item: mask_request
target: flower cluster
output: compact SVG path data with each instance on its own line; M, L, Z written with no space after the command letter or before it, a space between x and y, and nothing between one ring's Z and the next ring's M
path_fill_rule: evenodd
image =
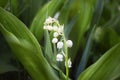
M44 25L44 29L49 31L53 31L53 38L51 42L56 45L56 46L59 51L59 52L56 56L56 61L60 61L60 62L64 60L64 57L65 59L67 55L65 54L68 54L63 52L65 52L63 48L65 47L65 44L67 48L71 48L73 46L73 42L70 40L65 40L64 35L64 25L60 25L58 21L59 20L57 20L54 18L49 17L45 20ZM72 63L70 57L67 61L69 69L71 66L72 68ZM65 65L66 67L66 63L65 61Z

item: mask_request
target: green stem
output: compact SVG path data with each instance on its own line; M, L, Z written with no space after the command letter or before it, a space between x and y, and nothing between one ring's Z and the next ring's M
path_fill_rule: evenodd
M69 78L69 74L68 61L68 49L67 48L65 35L63 34L64 43L65 51L65 57L66 69L66 80L70 79Z
M56 44L53 44L54 52L54 56L55 62L56 64L56 55L57 53Z
M69 74L68 61L68 49L66 44L66 40L65 35L63 30L63 34L62 32L63 36L64 44L65 56L66 69L66 80L70 79L69 78ZM57 24L59 27L61 26L58 21Z
M68 65L68 54L66 50L66 60L65 58L66 66L66 80L68 80L69 76L69 72Z

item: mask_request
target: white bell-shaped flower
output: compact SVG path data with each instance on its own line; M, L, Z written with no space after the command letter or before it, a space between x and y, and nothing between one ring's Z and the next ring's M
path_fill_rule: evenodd
M58 41L58 39L57 38L53 38L52 41L52 43L57 43Z
M50 31L54 30L53 29L53 27L49 25L48 24L47 29Z
M58 26L53 26L53 30L56 31L58 30Z
M62 27L59 27L57 31L59 34L63 33L64 26L60 26Z
M61 54L57 54L56 59L56 61L63 61L63 55Z
M45 25L43 28L46 30L50 30L49 31L53 30L53 27L49 25Z
M52 23L52 18L49 16L45 21L44 25L45 24L49 24Z
M71 68L72 66L72 64L71 59L68 59L68 67ZM65 61L65 65L66 67L66 63Z
M70 48L73 46L73 42L71 40L67 40L66 43L67 47L71 47Z
M58 42L57 44L57 48L60 49L63 47L63 42Z
M59 36L58 32L54 32L53 35L54 37L58 37Z
M68 67L71 68L72 66L72 64L71 59L68 59Z

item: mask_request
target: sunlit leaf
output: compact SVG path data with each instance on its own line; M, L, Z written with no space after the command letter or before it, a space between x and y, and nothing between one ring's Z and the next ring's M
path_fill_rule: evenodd
M52 69L42 54L42 52L39 44L36 39L33 35L27 28L23 23L14 16L8 12L4 10L1 7L0 10L0 30L6 39L11 48L14 53L14 54L17 58L22 64L28 72L32 78L34 80L41 80L39 79L46 80L50 80L54 79L57 80L57 77L52 70Z
M79 76L78 80L113 80L120 76L120 62L119 64L120 57L120 53L119 55L120 49L120 43L119 43L116 45L104 54L99 60L89 67Z

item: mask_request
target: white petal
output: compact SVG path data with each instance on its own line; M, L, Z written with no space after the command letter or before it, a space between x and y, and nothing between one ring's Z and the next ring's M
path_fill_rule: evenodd
M57 43L58 41L58 39L57 38L53 38L52 41L52 43Z
M63 55L61 54L57 54L56 59L56 61L63 61Z
M45 24L49 24L52 23L52 18L50 16L45 20Z
M57 44L57 48L60 49L63 47L63 42L58 42Z
M73 42L71 40L67 40L66 43L67 47L71 47L70 48L73 46Z
M53 27L49 25L48 24L47 28L49 31L53 30Z
M68 59L68 67L71 68L72 66L72 64L71 59ZM66 63L65 61L65 65L66 67Z
M72 63L70 58L68 61L68 67L71 68L72 67Z
M58 35L58 32L54 32L53 35L54 37L58 37L59 33Z
M57 26L53 26L53 30L56 31L58 30L58 27Z

